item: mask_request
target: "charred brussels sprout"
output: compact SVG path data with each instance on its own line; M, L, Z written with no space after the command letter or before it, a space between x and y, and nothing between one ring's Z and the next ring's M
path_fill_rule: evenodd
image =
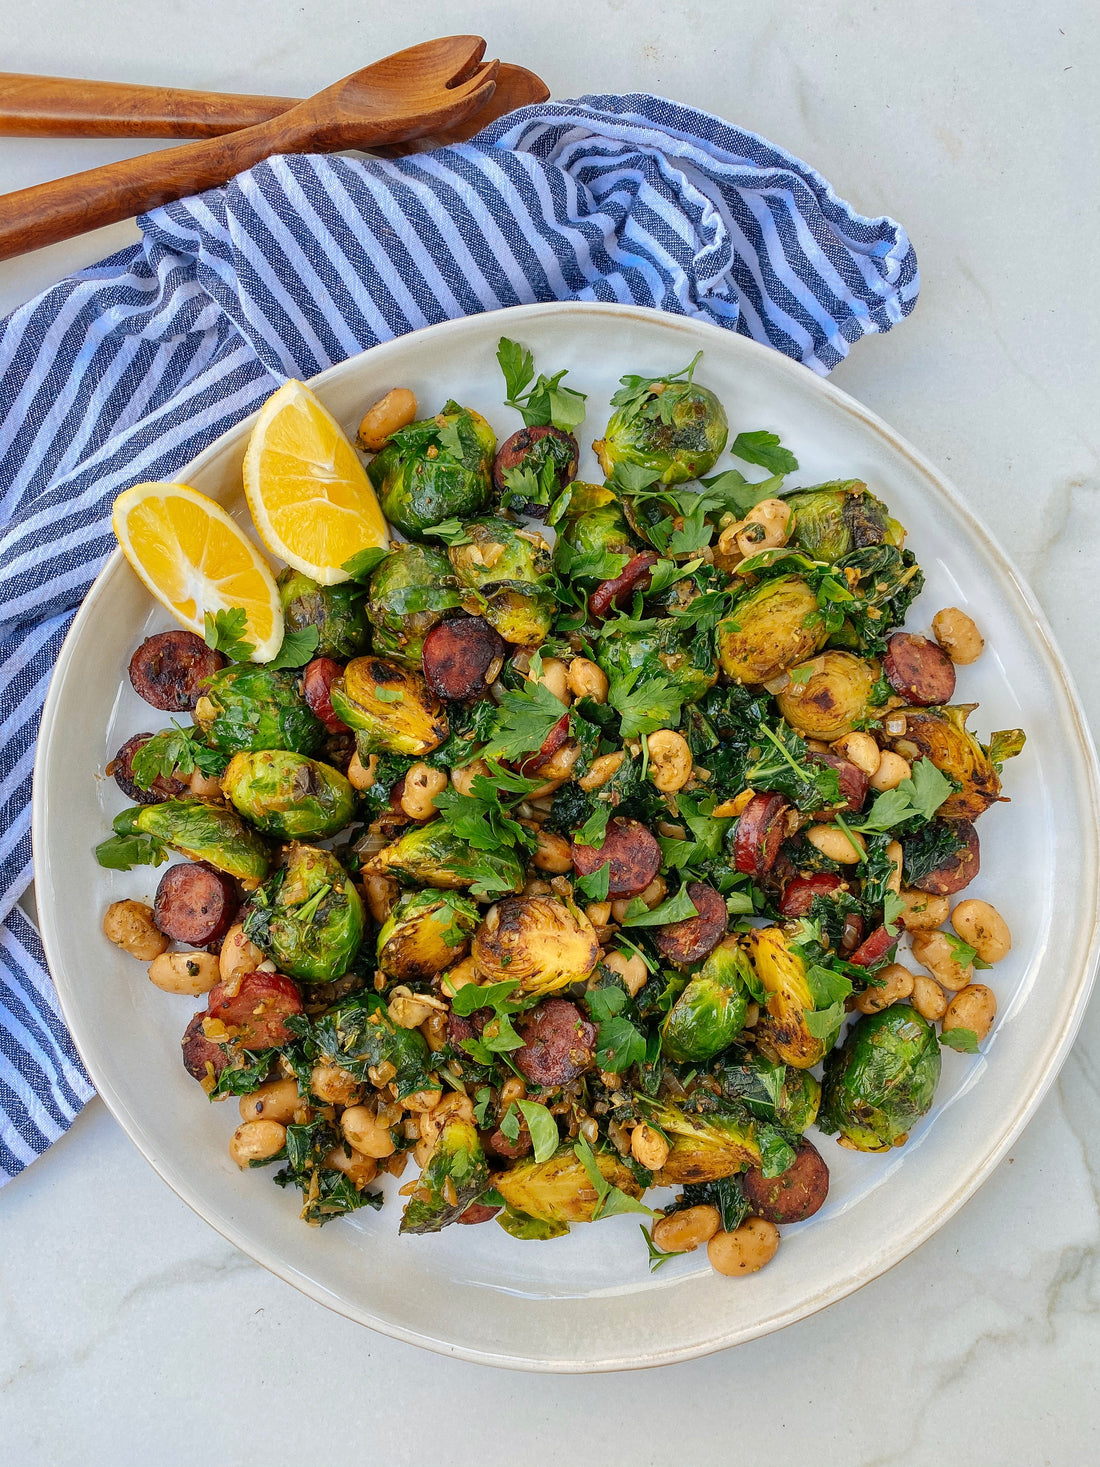
M436 749L448 736L448 720L443 705L431 692L421 674L397 662L375 657L360 657L348 663L343 675L333 683L330 694L334 713L355 732L359 755L364 758L373 752L385 752L417 758Z
M782 1065L753 1050L739 1052L735 1050L716 1062L713 1072L725 1098L742 1103L752 1115L762 1120L774 1122L801 1135L815 1122L820 1104L821 1085L812 1072Z
M521 993L546 995L575 982L584 981L595 967L599 949L593 926L575 907L570 910L560 902L548 896L510 897L491 907L474 937L472 951L478 970L492 981L517 980Z
M665 1101L647 1101L645 1105L645 1122L661 1131L671 1147L658 1179L659 1184L677 1183L684 1184L704 1183L732 1175L760 1161L760 1150L755 1138L753 1124L742 1114L691 1114Z
M870 713L872 693L879 674L878 665L845 651L829 650L794 671L806 677L803 681L795 677L777 696L778 707L786 721L804 737L830 742L847 734Z
M324 739L324 727L309 709L298 689L298 675L294 672L244 664L233 664L222 669L211 678L194 711L194 719L202 730L207 744L225 754L272 749L284 749L305 754L314 754Z
M583 1164L568 1143L543 1162L526 1162L492 1176L491 1183L504 1198L509 1210L530 1219L561 1225L592 1220L597 1210L598 1196ZM641 1189L633 1174L615 1154L598 1150L594 1158L602 1177L610 1184L635 1199L641 1198Z
M746 973L751 977L748 961L735 940L727 940L712 952L673 1005L661 1030L661 1051L674 1062L705 1061L726 1047L743 1028L748 1009L749 994L745 985Z
M358 891L332 852L304 845L291 846L285 868L276 873L266 885L253 894L244 923L245 935L275 961L281 973L312 983L327 983L346 974L358 951L364 931L364 911Z
M612 397L615 409L602 439L592 444L605 475L610 478L619 465L628 465L656 473L661 483L672 484L686 482L710 471L727 442L728 426L725 410L714 393L689 379L685 380L623 378L624 387Z
M457 889L468 888L484 881L488 871L498 880L502 889L522 890L526 878L521 861L509 850L472 853L466 843L440 821L436 820L410 830L397 841L377 852L363 868L368 874L391 875L406 881L439 889ZM477 863L470 861L473 853Z
M466 593L463 599L467 610L484 618L508 643L525 646L538 646L549 633L556 601L545 581L551 569L550 547L539 533L502 519L482 519L463 525L469 543L452 546L447 553L456 577Z
M752 929L746 936L752 966L767 995L766 1005L754 1032L757 1041L766 1054L772 1054L784 1063L798 1069L810 1068L824 1057L826 1044L811 1032L806 1023L806 1015L813 1010L814 1004L802 958L791 950L780 927Z
M132 829L153 837L192 860L204 862L240 880L263 880L272 866L270 851L261 837L248 827L236 812L200 800L167 800L157 805L138 807L129 821Z
M400 898L379 933L377 943L378 967L388 976L406 980L430 978L458 961L479 921L478 909L470 900L429 890L407 893Z
M334 835L350 823L355 813L355 793L345 776L330 766L291 751L240 752L233 757L222 779L223 792L236 809L261 831L286 839L319 839Z
M720 623L716 630L718 661L728 677L742 683L761 684L770 681L792 666L811 656L823 646L828 634L815 593L803 579L792 574L765 580L737 600L730 617Z
M491 486L491 468L497 440L482 415L448 400L441 413L397 431L368 467L368 475L380 496L382 510L387 519L411 539L421 539L425 530L452 518L463 519L477 514L488 502Z
M315 655L346 659L364 650L368 644L369 630L365 610L365 593L362 587L351 581L324 587L301 572L288 567L277 578L287 631L299 631L312 627L317 628L318 640Z
M628 524L622 503L610 488L579 482L574 485L566 515L558 527L558 536L554 549L554 564L559 573L587 587L617 576L639 547Z
M615 672L622 674L641 669L642 678L664 676L691 703L698 702L716 681L718 674L708 649L698 656L674 619L652 621L646 629L621 632L612 622L599 640L595 659L609 677Z
M449 613L461 605L449 561L441 549L412 543L396 545L370 578L366 615L374 629L374 650L381 654L420 666L424 636Z
M931 1108L941 1069L941 1054L934 1028L915 1009L902 1003L860 1019L849 1032L842 1046L831 1053L826 1064L819 1128L827 1134L840 1133L841 1144L860 1151L884 1151L904 1144L913 1125Z
M802 550L814 560L835 561L857 549L884 543L901 548L905 538L904 528L889 515L887 507L870 492L861 480L831 482L782 496L795 514L794 527L788 544Z
M461 1214L487 1187L489 1178L488 1166L476 1128L472 1123L456 1117L448 1120L438 1136L415 1189L407 1202L400 1226L401 1233L430 1233L456 1221Z
M947 705L939 708L898 708L891 713L887 725L887 739L891 747L912 762L921 757L926 758L959 786L937 811L939 817L946 820L975 819L1000 798L1001 782L989 752L966 727L967 718L977 705ZM894 732L903 720L904 730Z

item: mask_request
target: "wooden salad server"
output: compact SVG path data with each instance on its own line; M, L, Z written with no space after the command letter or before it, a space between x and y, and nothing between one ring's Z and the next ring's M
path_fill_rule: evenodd
M295 97L222 93L133 84L0 72L0 136L209 138L256 125L299 105L303 99ZM517 108L548 100L549 90L538 76L524 67L501 61L496 77L496 89L491 99L462 121L437 131L434 135L371 150L392 155L466 140L494 120Z
M164 203L217 186L275 153L324 152L398 144L459 124L492 98L499 62L482 63L486 42L474 36L454 36L419 44L374 63L268 120L210 139L127 160L0 196L0 259L6 259L104 225L124 220Z

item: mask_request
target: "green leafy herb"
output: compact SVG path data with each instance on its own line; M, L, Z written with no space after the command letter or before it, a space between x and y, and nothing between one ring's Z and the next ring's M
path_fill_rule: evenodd
M575 884L575 890L590 901L598 903L607 900L609 892L610 872L610 861L597 868L591 875L579 878Z
M863 831L887 831L908 820L917 819L923 822L931 821L940 807L955 789L953 784L928 758L921 758L913 765L911 776L901 781L895 789L885 791L877 796L867 817L853 828Z
M597 1194L597 1203L592 1220L625 1212L638 1212L654 1216L653 1210L640 1201L633 1198L608 1182L603 1176L591 1147L584 1137L579 1137L574 1147L574 1152L582 1164Z
M639 898L632 902L620 926L629 928L657 926L689 919L698 915L698 911L691 899L686 884L679 891L651 910L647 910Z
M204 612L204 640L209 647L220 652L232 661L241 662L248 661L255 650L255 645L244 639L247 628L247 612L241 608L230 608L213 613Z
M782 1175L793 1165L796 1158L795 1146L790 1137L782 1128L771 1122L758 1121L755 1128L757 1142L761 1152L761 1171L766 1178L773 1178Z
M975 1031L962 1027L945 1030L939 1036L941 1045L949 1047L959 1052L975 1054L980 1052L978 1039Z
M943 936L951 948L953 959L960 967L965 968L972 966L978 969L989 969L992 965L979 957L976 949L959 937L953 934L944 932Z
M590 1015L597 1024L597 1063L601 1069L611 1073L621 1073L634 1064L642 1064L646 1057L646 1037L622 1011L628 1006L628 994L616 983L610 983L605 986L589 989L585 997Z
M228 765L228 757L216 750L210 749L201 743L201 730L194 726L187 728L173 722L173 727L154 734L134 755L131 766L134 782L142 789L150 789L158 778L173 778L186 779L197 769L202 773L211 777L219 777Z
M547 1160L557 1151L560 1139L557 1123L546 1106L532 1100L518 1100L517 1104L526 1121L532 1140L534 1160L537 1164Z
M645 1224L638 1224L646 1243L649 1255L650 1273L654 1272L673 1258L684 1255L684 1250L665 1251L658 1247L653 1240L651 1230L646 1228Z
M380 701L386 703L397 703L402 700L403 694L401 690L376 685L373 689L373 695Z
M608 702L621 716L621 737L625 739L673 726L678 721L686 694L683 688L675 688L663 675L642 679L642 667L624 670L614 669L611 675Z
M782 447L778 435L765 431L739 433L731 447L731 453L743 460L767 469L772 475L784 475L798 471L798 461L792 453Z
M539 751L550 732L566 713L563 705L549 689L539 681L529 681L525 687L504 692L498 709L497 722L489 752L493 758L516 759L525 754Z
M492 1101L492 1092L489 1086L481 1086L476 1090L474 1098L474 1113L477 1126L483 1130L489 1126L489 1111Z
M684 369L654 377L643 377L633 374L626 374L620 378L621 386L611 398L611 406L617 408L629 408L644 401L649 396L653 387L680 381L691 382L697 365L703 354L701 350Z
M612 811L612 806L608 802L597 801L592 813L575 836L576 843L598 850L602 848L606 834L606 830ZM608 870L608 866L599 869ZM603 898L593 898L598 901Z
M279 651L274 659L265 665L272 669L302 667L314 657L319 641L318 627L310 626L285 632Z
M521 1128L521 1116L514 1104L510 1104L505 1114L501 1120L499 1128L504 1138L514 1143L519 1139Z
M162 843L153 837L135 833L128 835L115 834L95 847L95 855L98 863L107 869L127 870L140 865L160 865L168 859L168 851Z
M541 374L531 389L524 393L534 374L533 354L517 343L502 336L498 345L497 358L505 378L507 396L506 404L520 412L527 426L551 425L563 432L572 433L584 420L586 395L560 384L568 370L564 369L549 378Z
M375 568L391 553L389 547L367 547L354 555L342 564L341 568L354 580L363 582L368 581Z
M436 537L442 540L449 546L458 546L472 543L471 538L465 532L462 522L456 518L452 518L422 531L423 535Z

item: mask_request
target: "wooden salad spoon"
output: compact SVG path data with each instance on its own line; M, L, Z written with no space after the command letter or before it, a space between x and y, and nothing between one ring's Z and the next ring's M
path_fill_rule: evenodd
M225 93L123 83L0 72L0 136L74 137L80 136L206 138L257 125L301 104L303 98ZM371 150L389 156L466 140L494 120L517 108L548 100L549 90L539 76L524 67L501 61L492 98L468 117L431 135Z
M335 151L401 143L456 125L485 104L493 95L499 62L482 63L486 42L474 36L454 36L419 44L376 62L264 122L209 139L120 162L0 196L0 260L8 258L138 214L155 206L226 183L229 178L276 153Z

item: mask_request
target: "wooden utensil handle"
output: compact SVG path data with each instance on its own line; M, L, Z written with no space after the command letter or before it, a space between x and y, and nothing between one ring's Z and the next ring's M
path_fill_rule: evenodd
M0 135L57 136L214 137L264 122L295 106L301 99L259 95L231 94L141 85L0 72Z

